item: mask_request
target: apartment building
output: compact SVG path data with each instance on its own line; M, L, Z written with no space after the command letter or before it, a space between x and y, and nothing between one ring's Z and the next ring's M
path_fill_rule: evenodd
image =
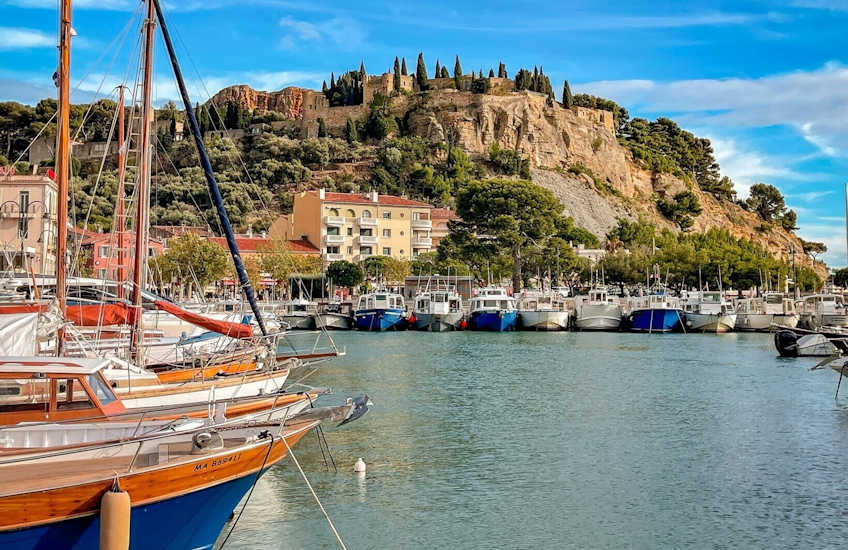
M15 174L12 167L4 167L0 176L0 250L0 269L24 272L30 271L40 275L54 275L56 267L56 250L58 230L57 221L57 184L47 176L31 174Z
M431 229L432 225L430 214L432 207L427 203L389 195L380 195L374 191L362 194L329 192L322 190L299 193L295 196L292 214L287 218L285 231L278 227L271 230L285 233L284 238L308 241L320 249L325 260L329 262L343 260L354 262L362 261L371 256L380 255L403 259L414 257L432 249Z

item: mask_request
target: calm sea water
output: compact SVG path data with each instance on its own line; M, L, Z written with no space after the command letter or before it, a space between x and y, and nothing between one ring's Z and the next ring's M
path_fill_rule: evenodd
M340 473L326 473L315 436L301 441L294 451L350 549L441 548L467 549L522 548L845 548L848 544L845 471L848 466L848 385L838 403L833 397L838 374L829 370L810 372L814 359L778 359L768 334L662 335L572 333L406 333L378 334L344 333L335 336L349 355L324 367L309 382L336 388L332 401L367 390L376 406L356 424L326 434ZM226 548L253 549L337 549L335 539L291 461L285 460L261 479ZM358 456L369 464L364 478L351 470Z

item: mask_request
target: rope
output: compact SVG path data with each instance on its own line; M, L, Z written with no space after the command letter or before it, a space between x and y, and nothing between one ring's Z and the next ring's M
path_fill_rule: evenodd
M273 436L270 436L270 440L267 451L260 468L257 473L249 492L242 507L234 521L229 531L219 547L219 550L223 548L229 539L244 511L248 503L251 498L257 483L262 474L272 449L274 440ZM285 443L285 436L281 438Z
M348 550L330 517L326 511L319 498L315 492L305 473L301 467L284 436L282 439L288 451L289 455L292 459L319 507L326 519L340 546L344 550Z

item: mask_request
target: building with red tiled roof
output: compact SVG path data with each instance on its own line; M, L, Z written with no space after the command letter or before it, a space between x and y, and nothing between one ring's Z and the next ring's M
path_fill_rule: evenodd
M188 234L194 234L203 237L211 237L215 235L205 226L168 225L152 225L149 232L151 237L165 241L170 238L177 237Z
M275 221L271 229L272 235L307 241L319 249L327 262L343 260L357 262L376 254L398 258L410 258L431 250L432 246L430 213L433 207L428 203L397 196L381 195L374 191L366 193L344 193L328 192L322 189L317 191L307 191L295 195L292 214Z
M134 232L127 231L123 233L123 262L119 263L118 258L118 232L102 233L96 233L76 228L78 234L85 233L80 246L83 251L89 251L85 254L87 267L91 268L94 276L101 279L116 280L128 277L131 273L134 265L136 236ZM148 258L162 256L164 249L164 243L157 239L149 238L148 243Z
M273 247L276 240L266 237L244 236L240 235L236 237L236 243L242 256L245 257L255 254L259 254ZM307 241L299 240L286 240L285 243L288 250L294 254L304 254L319 255L320 251ZM209 237L208 240L216 243L228 250L228 245L225 237Z

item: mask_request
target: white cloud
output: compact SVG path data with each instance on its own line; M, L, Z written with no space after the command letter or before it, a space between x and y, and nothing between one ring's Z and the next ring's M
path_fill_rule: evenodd
M814 202L821 198L831 195L836 192L833 190L826 190L822 191L816 191L801 193L793 193L785 195L789 198L798 198L803 201L807 203Z
M0 27L0 50L14 50L38 48L55 47L57 41L56 37L35 29L8 27Z
M846 230L843 218L838 221L830 224L804 224L797 233L802 239L810 241L823 242L829 250L819 258L832 267L837 267L846 266L848 262L846 259Z
M739 78L690 80L659 82L645 80L599 81L574 86L576 90L613 98L620 103L647 112L683 113L696 124L705 126L762 127L777 125L790 125L807 141L829 156L844 156L848 155L848 97L844 92L848 85L848 67L835 63L828 63L818 70L794 72L748 79Z
M315 23L286 16L279 21L280 26L285 29L285 33L278 43L281 49L295 49L310 42L310 48L316 43L330 43L335 46L347 50L355 49L363 44L367 36L365 29L354 19L346 17L336 17L323 21Z
M774 178L784 179L788 178L797 179L803 179L807 177L785 166L785 161L782 162L771 158L764 154L741 146L735 140L709 136L716 159L721 167L722 174L729 176L734 183L736 191L740 198L747 198L751 185Z

